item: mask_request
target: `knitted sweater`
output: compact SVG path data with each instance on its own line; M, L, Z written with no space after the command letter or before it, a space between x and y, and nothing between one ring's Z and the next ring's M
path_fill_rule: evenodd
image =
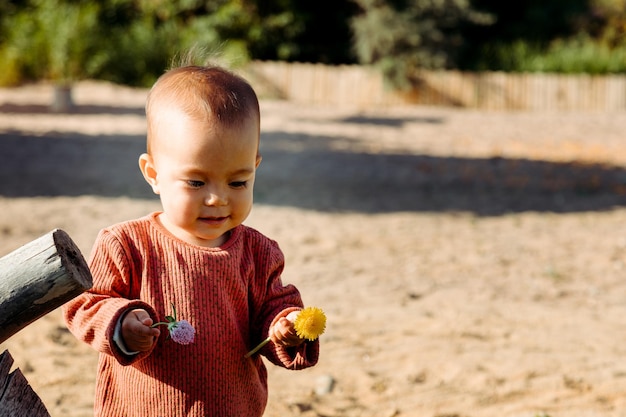
M245 359L245 354L267 336L269 327L275 320L302 306L300 294L293 285L283 285L281 280L284 258L277 244L254 229L241 225L232 230L228 241L219 248L207 248L191 245L176 238L163 228L156 218L159 212L146 217L112 226L100 232L89 261L93 279L93 288L66 304L63 309L68 327L77 338L87 343L100 352L95 400L95 417L153 417L262 416L267 400L267 372L260 355ZM180 345L168 338L165 327L151 351L126 356L113 341L114 329L121 316L131 308L144 308L155 321L166 321L165 316L171 314L171 304L176 306L178 318L188 320L196 330L196 340L190 345ZM296 348L285 348L269 343L260 351L271 363L290 369L302 369L314 365L318 358L320 344L316 341L304 343Z

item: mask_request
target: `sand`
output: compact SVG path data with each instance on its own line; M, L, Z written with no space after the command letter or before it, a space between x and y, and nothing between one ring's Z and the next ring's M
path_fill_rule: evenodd
M287 259L284 281L298 285L306 304L323 308L329 318L318 366L297 373L270 366L267 417L336 417L626 416L626 236L624 229L626 222L626 113L500 112L413 106L364 110L305 105L263 99L262 162L258 174L253 211L247 223L280 242ZM137 170L137 156L143 151L145 126L142 106L147 91L86 80L75 87L76 113L55 114L48 111L52 93L49 85L40 84L0 90L0 257L55 228L66 230L87 257L99 228L160 209L159 204ZM7 348L53 417L91 417L97 354L68 333L57 309L0 344L0 352Z

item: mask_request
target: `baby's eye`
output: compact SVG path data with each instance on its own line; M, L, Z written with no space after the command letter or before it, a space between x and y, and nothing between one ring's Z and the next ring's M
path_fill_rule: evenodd
M242 188L246 187L247 183L247 181L233 181L235 182L231 182L230 185L233 188Z
M186 180L186 184L191 187L194 188L199 188L203 186L204 184L204 182L203 181L195 180Z

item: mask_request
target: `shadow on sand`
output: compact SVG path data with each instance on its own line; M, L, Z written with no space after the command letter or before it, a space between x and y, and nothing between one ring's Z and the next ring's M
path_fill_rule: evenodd
M626 170L620 167L597 164L567 163L520 159L494 158L487 159L442 157L416 154L376 154L354 151L356 144L353 139L275 132L263 132L261 152L264 160L258 171L255 195L257 203L324 211L350 211L372 213L407 211L467 211L482 215L499 215L512 212L529 211L571 212L609 209L626 205ZM144 136L90 136L76 133L52 132L42 136L27 135L14 131L0 133L0 195L9 197L98 195L108 197L125 196L142 199L155 199L138 170L137 157L145 149Z
M143 107L128 107L97 105L88 105L82 104L73 107L67 114L99 114L122 115L128 114L133 115L145 115L145 111ZM0 105L0 113L11 114L44 114L48 113L53 114L64 114L55 112L52 110L50 105L32 104L23 104L5 103Z

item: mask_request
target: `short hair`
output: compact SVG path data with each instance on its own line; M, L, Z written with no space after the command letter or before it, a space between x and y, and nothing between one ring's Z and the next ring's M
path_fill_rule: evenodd
M225 127L234 127L246 121L249 117L254 116L259 120L260 114L258 98L254 90L245 79L223 68L216 66L206 66L188 65L169 70L159 78L150 91L148 95L145 108L147 120L147 152L151 152L151 141L157 109L162 110L169 106L175 106L190 117L199 120L211 121Z

